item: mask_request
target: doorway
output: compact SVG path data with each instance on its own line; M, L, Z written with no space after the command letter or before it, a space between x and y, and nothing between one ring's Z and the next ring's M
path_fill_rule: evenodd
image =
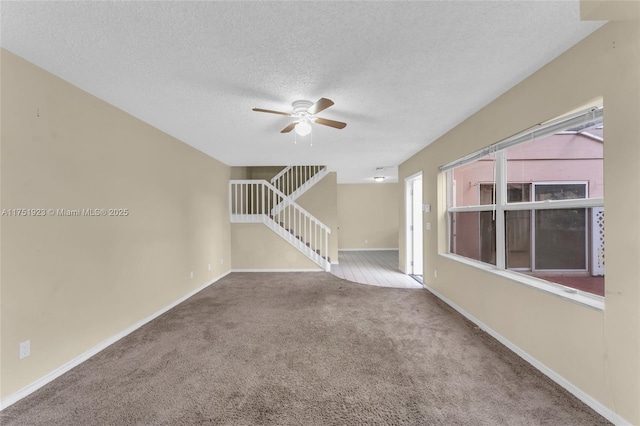
M422 201L423 191L422 172L405 179L405 191L406 231L406 249L405 272L421 282L423 279L423 232L422 223L423 219L422 210Z

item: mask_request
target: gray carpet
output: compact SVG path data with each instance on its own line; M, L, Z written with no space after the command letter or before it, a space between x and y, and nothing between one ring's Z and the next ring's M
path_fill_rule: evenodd
M110 347L48 385L0 413L1 425L127 425L131 424L318 425L479 425L483 424L528 425L587 425L608 424L604 419L425 290L383 288L351 283L324 272L312 273L233 273Z

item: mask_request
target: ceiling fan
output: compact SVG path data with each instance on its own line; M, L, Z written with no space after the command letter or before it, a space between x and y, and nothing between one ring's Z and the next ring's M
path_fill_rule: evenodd
M345 128L347 123L316 117L316 114L334 105L334 102L326 98L322 98L314 103L307 100L297 100L292 103L293 111L292 113L257 108L253 108L253 111L283 115L296 118L295 120L283 129L280 133L287 133L295 128L297 134L303 136L308 135L311 131L311 123L320 124L339 129Z

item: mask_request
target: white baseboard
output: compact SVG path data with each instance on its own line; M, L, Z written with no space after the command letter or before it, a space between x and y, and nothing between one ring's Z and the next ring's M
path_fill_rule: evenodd
M228 271L143 319L117 334L109 338L13 394L0 401L0 411L8 407L42 387L124 337L216 282L232 272L314 272L323 271L319 269L288 269L284 270L266 269L234 269ZM608 420L617 425L630 425L632 424L589 395L560 375L530 355L520 348L429 286L423 284L424 288L442 300L479 327L558 384L564 388Z
M233 269L229 272L235 272L233 273L242 272L256 273L261 272L324 272L324 270L318 267L317 269L310 268L308 269Z
M215 278L209 282L183 296L175 301L155 312L149 316L137 322L124 330L100 343L87 351L76 357L37 380L5 398L0 400L0 411L1 411L37 390L70 370L131 333L196 294L227 275L232 271L230 270L225 273Z
M434 289L423 283L424 288L446 303L469 320L477 325L484 331L493 337L508 348L541 372L558 384L615 425L630 425L632 424L586 393L569 381L523 350L497 332L444 296Z
M364 247L366 248L357 248L339 249L339 253L341 251L348 251L346 252L355 251L399 251L399 248L370 248Z

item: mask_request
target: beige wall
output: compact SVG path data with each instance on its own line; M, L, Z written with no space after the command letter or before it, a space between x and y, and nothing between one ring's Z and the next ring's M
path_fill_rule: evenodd
M231 179L238 180L252 179L255 180L265 180L269 181L276 175L286 167L282 166L261 166L247 167L235 166L231 168Z
M339 232L338 225L338 193L337 176L336 172L330 172L321 180L296 200L299 205L331 229L331 234L329 237L329 255L333 264L338 261Z
M249 179L249 172L248 167L231 167L230 170L230 179L235 180L242 180Z
M252 167L247 167L247 179L261 180L265 180L269 181L285 168L285 166L256 166Z
M593 398L633 424L640 424L640 226L637 218L640 207L640 63L640 29L636 22L610 22L401 165L399 180L418 172L423 171L424 201L438 207L425 214L425 220L434 224L433 230L424 233L424 263L426 284L430 286ZM605 312L589 308L441 256L446 250L446 226L444 180L439 171L440 166L582 105L602 95L605 107L605 193L607 258ZM400 264L404 263L404 234L400 233ZM401 214L400 228L404 228L404 218Z
M262 223L236 223L231 225L232 238L231 243L232 267L235 270L304 270L310 269L321 270L320 267Z
M580 0L581 19L586 20L604 20L608 21L619 20L636 20L640 19L640 3L636 0Z
M338 188L338 223L340 234L339 249L367 249L398 248L398 234L400 194L398 188L398 184L340 184Z
M127 217L2 217L1 261L1 398L10 395L100 343L229 270L231 262L227 191L230 168L2 49L1 100L1 209L27 208L40 209L127 208ZM18 343L31 340L31 356L18 361Z

